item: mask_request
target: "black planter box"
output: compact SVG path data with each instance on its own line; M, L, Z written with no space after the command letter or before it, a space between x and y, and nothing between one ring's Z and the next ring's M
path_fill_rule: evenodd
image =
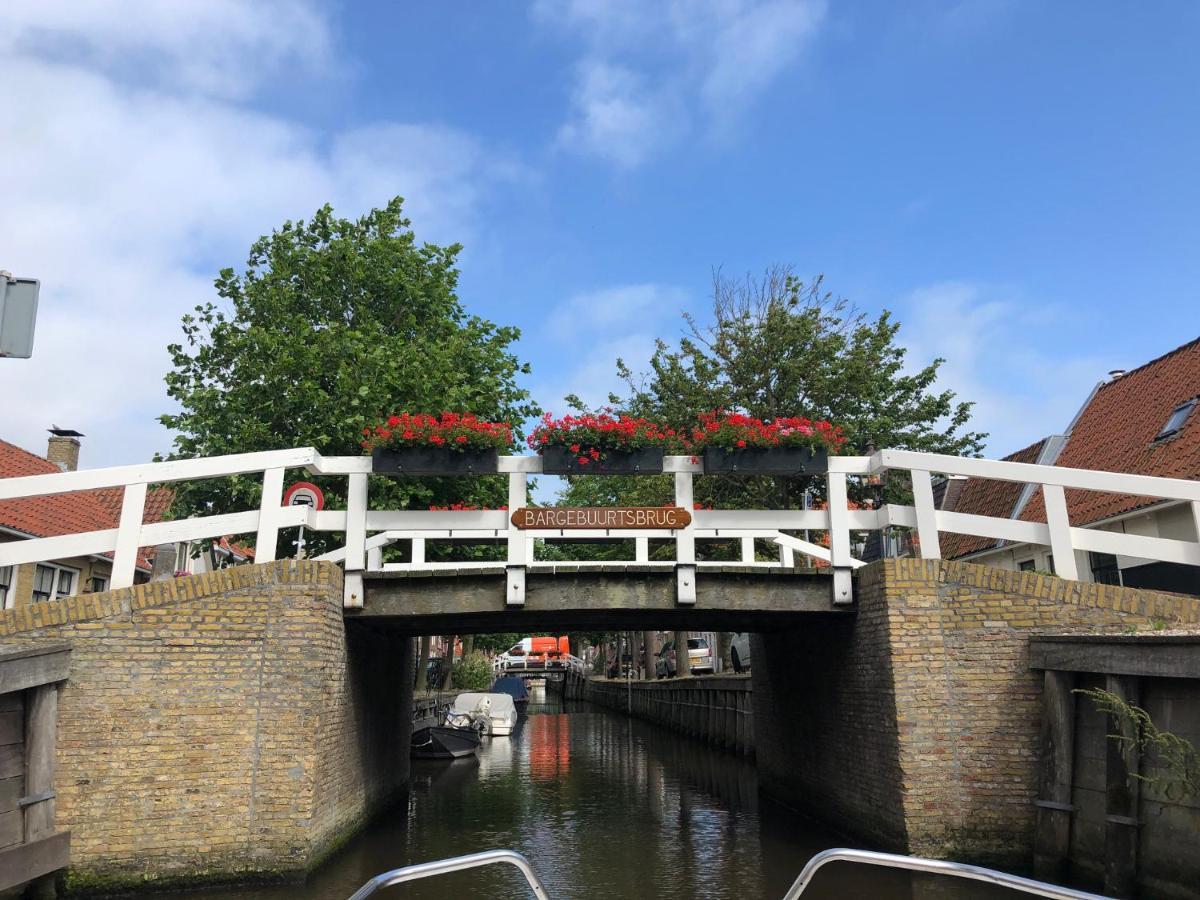
M372 471L377 474L400 476L442 475L449 476L463 476L498 473L498 451L472 449L459 451L442 448L422 447L376 448L372 453Z
M828 451L823 446L815 451L805 447L782 447L731 449L708 447L703 450L704 474L783 475L810 475L828 472Z
M600 461L591 461L585 465L579 463L580 454L573 454L567 447L552 446L542 449L543 473L552 475L603 474L613 475L658 474L663 470L664 451L660 448L644 448L628 451L608 451Z

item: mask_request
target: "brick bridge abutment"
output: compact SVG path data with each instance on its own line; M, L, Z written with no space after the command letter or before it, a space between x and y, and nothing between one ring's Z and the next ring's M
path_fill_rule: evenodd
M304 875L407 787L413 675L410 637L387 634L386 627L343 622L341 570L331 563L283 561L164 581L100 594L87 594L0 613L0 639L7 645L68 641L72 646L71 671L60 698L56 780L58 822L72 832L70 887L82 891L256 880L289 880Z
M1036 635L1147 632L1166 626L1198 630L1200 603L1198 599L945 561L886 560L859 570L856 584L857 616L754 636L752 673L754 729L760 785L766 794L883 849L1026 870L1032 864L1040 768L1043 673L1031 669L1030 638Z

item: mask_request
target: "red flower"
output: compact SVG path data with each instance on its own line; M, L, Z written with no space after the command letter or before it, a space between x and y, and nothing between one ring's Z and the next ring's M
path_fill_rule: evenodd
M399 425L401 421L398 416L394 415L388 418L387 423L390 427L395 427Z
M736 441L736 447L743 448L747 446L747 442L743 439Z
M460 435L455 439L457 443L462 444L467 443L468 439L466 435Z
M587 457L581 456L578 459L578 465L587 465L591 462Z

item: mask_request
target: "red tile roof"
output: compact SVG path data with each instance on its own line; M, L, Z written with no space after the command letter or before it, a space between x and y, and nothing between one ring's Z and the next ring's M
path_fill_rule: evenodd
M0 526L34 537L48 537L117 528L123 494L123 488L108 488L10 500L0 502ZM0 478L60 473L57 465L6 441L0 440ZM156 488L148 493L144 522L162 522L173 497L173 492L166 488ZM150 568L148 548L143 548L137 563L140 568Z
M972 477L966 481L951 511L1000 518L1012 517L1024 485L1018 482L999 481ZM997 543L996 539L946 532L939 532L941 550L944 558L950 559L995 547ZM1008 462L1036 463L1048 439L1044 438L1038 442L1003 458Z
M1200 480L1200 407L1193 410L1178 433L1157 443L1155 438L1177 406L1200 395L1200 338L1196 339L1099 387L1074 424L1055 465L1067 467ZM1067 489L1066 496L1071 523L1078 526L1113 517L1159 501L1154 498ZM1021 517L1028 521L1045 522L1044 502L1040 491L1035 491Z

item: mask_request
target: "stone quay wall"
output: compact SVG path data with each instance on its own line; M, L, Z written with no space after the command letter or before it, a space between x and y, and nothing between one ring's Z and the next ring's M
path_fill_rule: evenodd
M1022 866L1031 863L1039 760L1042 675L1030 669L1029 639L1032 635L1118 633L1162 627L1200 629L1200 599L946 561L904 559L879 561L859 571L856 581L857 616L754 637L753 672L757 762L762 788L778 799L883 847L916 854Z
M60 696L56 786L59 824L73 832L68 886L75 890L300 877L407 784L413 654L408 640L343 623L341 570L330 563L282 561L169 580L98 594L87 594L0 612L0 641L6 646L65 641L73 645L71 670Z
M718 676L684 677L653 681L626 681L618 679L588 678L570 672L561 684L565 699L582 699L640 718L738 755L751 756L754 752L754 724L751 706L751 682L748 676Z

